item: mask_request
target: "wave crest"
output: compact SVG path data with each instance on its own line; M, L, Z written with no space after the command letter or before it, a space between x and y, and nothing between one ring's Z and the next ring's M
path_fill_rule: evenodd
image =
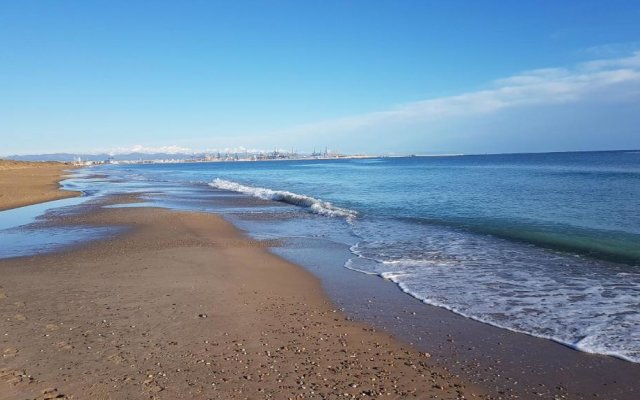
M240 193L261 199L281 202L301 207L306 208L311 212L317 214L332 217L341 217L345 218L349 221L357 217L357 212L352 210L335 206L330 203L308 196L302 195L287 191L274 190L265 188L246 186L236 182L216 178L213 182L209 183L209 186L216 188Z

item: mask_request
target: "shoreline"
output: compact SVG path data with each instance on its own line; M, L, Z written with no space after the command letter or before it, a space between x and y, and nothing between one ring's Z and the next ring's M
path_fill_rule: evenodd
M64 180L67 172L76 167L67 164L55 162L23 162L8 160L0 160L0 186L2 190L0 194L0 211L8 210L49 201L81 196L81 192L63 190L60 186L60 182Z
M356 320L388 333L419 350L429 352L437 363L466 381L486 388L490 398L579 398L636 399L639 391L640 364L610 356L582 352L555 341L505 329L462 316L444 308L427 304L403 291L396 283L376 275L360 273L340 266L347 254L345 249L330 252L323 250L311 255L313 243L309 249L287 249L287 245L272 249L277 254L301 266L319 277L329 298L348 315Z
M307 271L266 251L269 244L249 239L218 215L167 211L159 209L104 209L97 205L89 213L59 217L60 225L105 225L129 226L129 232L61 252L0 261L3 278L0 303L3 314L9 317L1 339L4 365L0 385L0 397L8 399L54 395L78 398L149 398L245 398L360 397L468 398L482 395L477 386L472 388L432 363L430 357L336 311L323 291L318 280Z

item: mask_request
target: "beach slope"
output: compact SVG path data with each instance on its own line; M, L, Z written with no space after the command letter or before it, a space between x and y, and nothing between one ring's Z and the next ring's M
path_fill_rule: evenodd
M267 252L267 244L246 238L222 218L211 214L179 213L150 208L106 209L97 207L93 212L64 218L64 225L117 225L130 227L126 234L61 253L0 261L0 312L4 318L0 340L2 367L0 374L0 399L48 398L277 399L300 398L434 398L445 399L483 397L475 390L433 365L428 354L418 352L365 325L350 321L327 300L317 279L308 272Z

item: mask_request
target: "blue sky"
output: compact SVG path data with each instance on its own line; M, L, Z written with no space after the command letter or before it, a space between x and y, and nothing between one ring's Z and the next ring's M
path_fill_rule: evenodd
M640 1L338 1L172 1L32 1L0 2L0 155L31 153L121 151L135 147L145 149L295 148L304 151L326 146L344 152L480 153L640 148Z

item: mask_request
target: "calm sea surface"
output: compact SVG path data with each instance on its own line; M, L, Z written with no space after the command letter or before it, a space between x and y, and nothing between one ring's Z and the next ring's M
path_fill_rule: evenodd
M109 174L107 181L70 182L68 186L94 193L141 191L151 203L176 208L221 211L207 207L207 195L228 196L228 215L250 215L256 222L240 226L264 237L322 238L350 246L352 255L344 267L393 280L407 293L429 303L496 326L558 341L583 351L612 355L640 363L640 152L604 152L438 157L391 158L342 160L133 165L105 166L90 171Z

